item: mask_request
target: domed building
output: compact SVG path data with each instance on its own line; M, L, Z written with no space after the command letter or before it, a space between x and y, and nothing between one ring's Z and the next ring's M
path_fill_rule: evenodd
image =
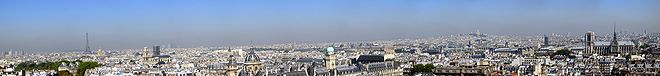
M226 71L225 75L230 76L238 76L239 72L240 68L239 70L239 65L234 58L236 56L234 55L230 55L229 62L227 65Z
M260 60L259 55L258 57L254 51L250 51L252 52L249 52L247 56L246 56L244 60L245 60L243 70L248 76L255 76L259 75L259 71L260 72L262 68L262 64Z
M329 73L333 76L336 76L336 65L335 60L336 62L336 56L334 51L334 47L327 47L325 51L325 56L324 61L325 59L325 68L331 72Z

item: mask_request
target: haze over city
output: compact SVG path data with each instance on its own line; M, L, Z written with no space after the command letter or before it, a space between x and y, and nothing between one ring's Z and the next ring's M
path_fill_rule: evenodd
M0 0L0 76L660 76L660 4L660 0Z
M552 33L565 35L567 34L580 35L587 31L601 32L608 35L615 23L621 32L631 32L642 33L644 29L650 32L659 32L660 26L660 1L656 0L508 0L375 0L343 0L321 1L291 0L268 1L252 0L196 0L192 1L184 0L67 0L46 1L26 0L1 0L0 5L0 49L4 51L11 49L60 49L79 50L84 48L84 33L90 33L90 47L95 48L120 49L125 48L139 48L143 46L174 44L184 47L246 45L250 42L259 43L323 42L344 41L377 40L430 37L474 32L478 30L483 33L503 35L539 35Z

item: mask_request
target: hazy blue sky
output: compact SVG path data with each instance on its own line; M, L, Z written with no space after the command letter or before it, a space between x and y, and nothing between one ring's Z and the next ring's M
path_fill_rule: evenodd
M517 34L534 35L554 33L568 33L581 34L587 31L594 31L598 34L610 33L611 25L616 22L623 31L640 32L644 29L654 32L659 32L660 26L660 0L230 0L63 0L0 0L0 50L6 50L10 48L80 49L84 47L84 33L89 31L92 48L137 48L154 45L172 43L185 47L196 46L219 46L229 44L239 44L253 40L257 43L271 43L295 41L331 41L387 39L436 36L446 34L468 33L479 28L483 32L494 34Z

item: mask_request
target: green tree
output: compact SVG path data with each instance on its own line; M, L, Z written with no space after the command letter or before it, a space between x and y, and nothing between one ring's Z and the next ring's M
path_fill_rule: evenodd
M552 57L556 56L557 55L562 55L570 58L574 58L575 57L569 55L572 53L572 52L568 50L564 49L560 49L562 50L555 51L552 55Z
M643 49L650 47L650 45L646 44L644 44L639 47Z
M101 66L101 65L96 62L80 62L80 65L79 63L78 68L76 74L78 76L83 76L86 70L94 68Z
M434 70L435 68L436 67L431 64L416 64L416 66L415 64L411 70L411 74L421 73L426 72L432 72L433 68Z
M65 71L58 71L57 75L58 73L58 76L71 76L73 75L69 73L71 72Z
M86 70L102 66L103 65L96 63L98 62L87 62L78 60L74 61L73 62L64 60L64 61L51 62L35 63L31 61L23 62L18 64L16 68L16 69L21 70L58 70L59 65L63 63L68 63L66 64L73 63L81 63L77 66L78 68L79 69L74 69L77 71L75 75L79 76L83 76ZM61 76L69 76L74 75L66 71L61 71L63 72L59 72L57 73ZM60 74L61 73L63 74Z

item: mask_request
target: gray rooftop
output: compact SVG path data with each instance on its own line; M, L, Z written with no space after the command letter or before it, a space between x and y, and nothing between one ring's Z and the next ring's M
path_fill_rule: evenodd
M598 41L593 43L597 46L608 46L612 43L608 41ZM618 41L619 45L636 45L631 41Z

